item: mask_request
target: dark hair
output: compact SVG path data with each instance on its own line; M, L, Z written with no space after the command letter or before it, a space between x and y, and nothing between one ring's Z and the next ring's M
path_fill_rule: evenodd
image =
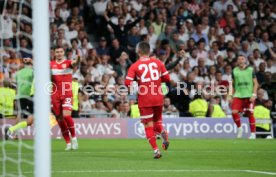
M60 49L64 49L63 50L65 49L61 46L56 46L55 45L54 50Z
M138 47L140 51L141 54L146 54L147 56L150 52L150 46L148 42L140 42Z
M71 39L70 43L71 41L71 45L73 42L79 43L78 42L77 38L72 38L74 39Z
M222 73L219 69L218 71L217 69L216 74L222 74Z
M146 40L148 35L147 34L143 34L142 36L141 34L141 41L142 41Z

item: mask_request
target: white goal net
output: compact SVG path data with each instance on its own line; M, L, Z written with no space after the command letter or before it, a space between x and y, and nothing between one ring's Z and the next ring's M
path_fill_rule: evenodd
M4 177L9 176L49 176L50 172L50 157L44 159L48 165L44 165L46 172L43 174L39 175L39 169L41 172L41 158L36 154L43 154L49 156L50 148L50 144L47 140L49 133L47 123L45 128L40 128L42 124L46 125L41 119L49 116L49 95L44 94L37 89L32 94L32 89L34 77L36 77L35 89L50 79L42 75L50 71L48 67L43 68L37 67L38 63L45 67L49 61L49 43L49 35L45 35L49 29L44 30L49 26L48 21L48 1L30 0L0 0L0 121L1 139L0 144L1 148L0 159L0 175ZM48 114L40 113L41 106L35 104L41 103L46 97L45 110ZM42 145L40 140L42 135L46 138L46 145ZM34 132L32 125L36 130L35 141L33 141ZM33 117L41 117L35 121L33 126ZM22 136L29 137L29 140L22 140ZM40 101L36 102L38 96L40 96ZM43 5L45 10L39 9ZM41 13L41 17L38 17L37 13ZM43 44L38 44L39 39ZM39 57L41 60L34 60ZM45 26L40 24L45 22ZM38 23L39 19L43 22ZM30 59L34 59L32 63ZM47 133L43 133L46 129ZM36 148L40 145L40 149Z

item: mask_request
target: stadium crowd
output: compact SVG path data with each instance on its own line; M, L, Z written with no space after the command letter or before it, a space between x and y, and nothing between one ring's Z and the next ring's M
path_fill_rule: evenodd
M99 95L94 92L86 92L83 88L100 86L106 88L112 85L115 89L124 84L124 79L130 65L135 62L137 58L135 50L138 43L145 40L150 43L152 55L164 62L166 66L170 66L171 83L167 85L170 90L164 99L164 115L175 115L183 117L194 116L191 103L198 98L206 100L206 107L205 116L212 116L213 105L219 105L226 116L231 117L230 103L227 95L218 93L197 95L195 89L208 87L207 91L222 86L227 87L231 84L232 70L236 65L236 59L239 54L248 57L248 64L254 68L260 86L258 90L256 104L264 106L272 112L276 112L276 6L273 0L246 1L242 0L219 0L215 1L207 0L155 0L149 1L143 0L49 0L50 21L51 61L54 57L53 48L57 46L62 47L66 50L66 58L73 61L79 53L82 57L82 63L74 68L73 78L79 85L80 89L75 100L78 104L76 110L86 117L110 117L119 118L131 117L131 107L136 104L136 95L118 94L110 95L106 93ZM31 51L32 47L31 36L32 32L30 0L25 0L24 4L8 0L6 4L0 4L1 10L0 24L1 28L1 56L0 75L5 84L10 83L15 83L15 76L20 67L21 58L32 57ZM185 49L186 57L178 59L177 52ZM186 88L179 93L178 82L185 83Z

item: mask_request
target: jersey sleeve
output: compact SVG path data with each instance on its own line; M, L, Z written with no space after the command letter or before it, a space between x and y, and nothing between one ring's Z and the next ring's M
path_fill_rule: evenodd
M161 72L161 81L164 82L169 82L170 80L169 72L167 70L165 66L162 62L160 62Z
M125 85L128 86L132 83L132 80L133 82L136 76L135 71L135 67L134 66L136 65L132 65L129 69L127 75L125 79Z

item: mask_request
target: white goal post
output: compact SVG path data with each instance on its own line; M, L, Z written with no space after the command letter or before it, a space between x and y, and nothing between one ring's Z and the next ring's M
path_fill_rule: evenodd
M35 85L34 106L35 128L36 134L35 132L34 161L34 167L35 177L51 177L51 152L50 129L49 121L50 105L50 96L47 92L47 86L50 81L50 77L49 62L50 56L49 52L50 48L49 17L49 0L32 0L33 24L33 49L34 67Z

